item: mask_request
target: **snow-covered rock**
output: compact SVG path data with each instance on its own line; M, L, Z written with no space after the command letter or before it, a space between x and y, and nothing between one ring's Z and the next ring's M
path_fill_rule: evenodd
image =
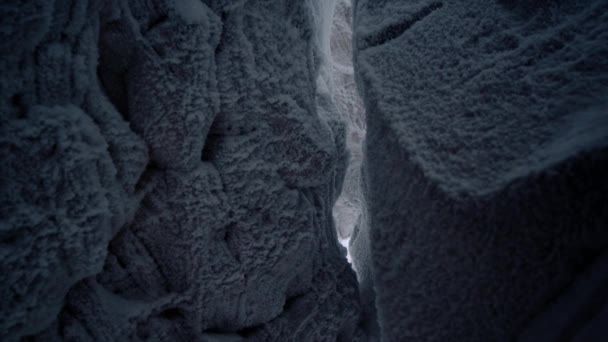
M608 247L607 160L608 133L608 1L442 1L356 0L354 6L355 71L368 114L367 161L372 272L382 336L385 341L500 341L513 339L562 292L597 255Z
M333 212L340 238L349 239L361 215L364 205L362 198L360 182L361 165L363 157L363 145L365 137L365 113L363 103L356 89L352 59L352 7L351 0L339 0L336 4L331 33L330 47L331 61L331 73L333 84L332 98L337 110L347 127L347 133L346 142L349 153L349 162L341 194L336 203Z
M331 88L319 88L319 79L328 79L322 44L333 12L333 2L316 1L78 0L50 1L9 1L0 5L1 153L3 168L0 184L1 282L0 339L11 341L27 335L42 340L127 340L192 341L201 340L315 341L356 340L359 306L356 279L338 245L331 211L340 190L346 167L346 130L331 100Z

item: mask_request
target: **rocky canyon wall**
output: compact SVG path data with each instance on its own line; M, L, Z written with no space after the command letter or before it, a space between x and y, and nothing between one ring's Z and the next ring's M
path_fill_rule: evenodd
M163 341L314 341L357 340L359 308L356 280L337 243L331 209L340 191L346 167L345 128L334 107L317 86L324 61L319 27L326 18L315 16L315 10L334 2L300 1L144 0L120 1L43 0L4 2L0 7L1 91L0 146L3 169L0 181L0 270L0 339L7 341L28 337L33 340L110 341L140 340Z
M354 7L355 71L367 112L366 168L369 218L369 257L383 341L511 341L519 338L531 341L599 341L606 337L605 329L608 286L602 253L608 248L608 177L608 1L444 1L356 0Z
M608 0L526 1L345 0L7 0L0 5L0 337L2 341L446 341L594 341L607 335L608 303ZM352 271L336 235L351 241Z

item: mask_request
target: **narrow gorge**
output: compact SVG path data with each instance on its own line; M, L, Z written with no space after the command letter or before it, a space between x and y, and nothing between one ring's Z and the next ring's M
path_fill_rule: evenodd
M0 327L0 341L481 341L605 341L608 335L608 1L425 0L7 0L0 4Z

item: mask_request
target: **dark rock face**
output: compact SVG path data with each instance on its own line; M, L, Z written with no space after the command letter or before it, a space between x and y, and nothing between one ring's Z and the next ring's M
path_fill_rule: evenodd
M608 3L604 1L563 2L545 1L533 3L494 1L357 1L355 5L355 68L368 114L367 158L368 194L372 271L383 341L498 341L515 339L577 278L580 272L608 247L608 203L605 195L608 189L608 102ZM570 315L568 336L575 337L586 323L601 312L601 307L583 300L571 307L565 304L559 310ZM605 280L593 298L604 302L608 295ZM528 329L535 331L545 320L541 318ZM580 291L594 291L590 285Z
M0 147L4 167L0 183L1 293L0 337L6 341L28 336L41 340L203 340L316 341L355 340L359 309L356 280L337 244L331 210L344 177L346 157L344 127L330 104L320 108L316 86L320 68L320 45L312 15L315 4L307 1L56 1L10 1L2 6L2 31Z
M608 1L493 1L365 0L253 0L7 0L0 7L0 237L0 341L48 341L359 341L367 339L389 341L592 341L608 335L608 230ZM357 279L337 241L333 207L341 237L352 235L350 246ZM365 106L355 94L355 78ZM352 45L350 18L354 18Z

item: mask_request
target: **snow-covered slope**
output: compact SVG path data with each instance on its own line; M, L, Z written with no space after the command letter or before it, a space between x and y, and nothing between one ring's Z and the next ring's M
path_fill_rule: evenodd
M359 308L355 276L338 248L331 210L340 189L346 166L345 129L331 103L317 109L321 96L316 85L322 63L319 23L313 19L314 10L332 8L318 1L260 1L136 0L124 1L38 0L25 2L11 1L0 5L1 88L0 146L3 169L0 185L1 271L0 340L12 340L29 335L41 340L185 340L334 341L355 339Z
M359 0L355 2L355 69L368 114L366 167L368 175L371 253L380 324L385 341L499 341L512 339L563 290L598 253L608 247L608 207L606 202L608 162L608 64L608 1L439 1Z
M352 60L352 7L351 0L339 0L336 4L332 27L330 44L333 87L332 98L338 112L343 121L347 123L346 140L347 148L349 152L349 161L342 192L334 208L334 215L340 237L344 239L349 238L360 216L364 206L360 189L360 173L363 156L362 148L365 137L365 113L362 101L355 86L354 71Z
M333 213L337 226L339 238L349 249L348 258L357 274L362 308L362 326L369 340L378 335L376 321L376 316L369 254L368 223L361 165L363 158L363 149L366 128L364 106L355 85L354 68L352 58L352 0L338 0L336 4L331 35L331 47L333 87L332 98L338 112L347 126L346 146L349 152L349 161L341 193L333 209Z

